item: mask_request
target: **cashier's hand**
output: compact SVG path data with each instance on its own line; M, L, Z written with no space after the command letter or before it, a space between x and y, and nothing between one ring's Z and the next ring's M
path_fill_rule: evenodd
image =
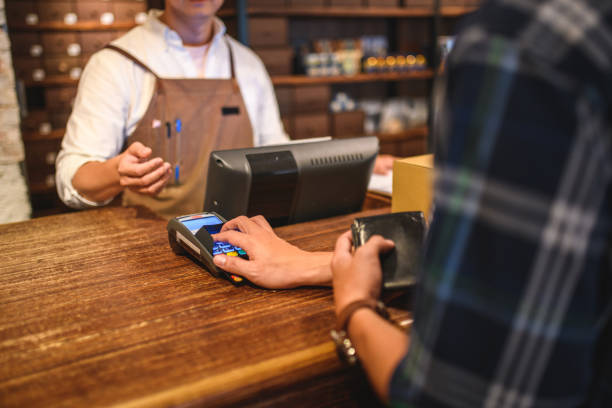
M382 271L379 259L379 255L394 248L394 242L379 235L374 235L363 245L353 252L351 231L347 231L338 238L333 256L331 265L333 281L334 299L337 316L346 305L354 301L359 300L379 299L380 295L382 275Z
M146 195L157 195L162 189L168 181L172 173L170 164L158 157L150 159L152 150L148 147L139 142L133 142L120 156L117 169L119 176L119 182L122 187L127 188L135 192Z
M311 285L329 285L331 281L331 272L329 266L332 253L312 252L304 251L290 244L276 235L272 228L262 215L250 218L240 216L225 223L220 233L213 235L214 241L224 241L245 250L249 256L249 260L223 255L217 255L213 258L215 265L230 273L242 276L258 286L273 289L280 289Z
M378 155L375 161L373 172L376 174L384 175L391 171L393 167L393 163L396 159L396 157L386 154Z

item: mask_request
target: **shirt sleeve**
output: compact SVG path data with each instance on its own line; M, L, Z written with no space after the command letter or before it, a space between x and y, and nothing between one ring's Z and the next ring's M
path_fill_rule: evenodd
M56 163L56 182L58 195L66 205L75 208L105 205L109 202L93 202L81 196L73 187L72 180L76 172L83 164L93 161L102 162L120 153L125 139L125 128L128 114L129 90L125 75L119 74L129 72L129 63L108 49L93 55L85 68L80 80L77 94Z

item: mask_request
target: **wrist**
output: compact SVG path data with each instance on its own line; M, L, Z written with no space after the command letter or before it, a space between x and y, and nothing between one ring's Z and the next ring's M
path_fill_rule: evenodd
M330 286L332 281L332 274L330 264L333 253L329 252L313 252L301 251L303 252L298 259L308 259L308 264L304 265L300 262L299 270L297 274L302 276L302 281L298 284L301 286Z
M352 319L358 311L369 310L374 312L384 318L388 318L389 315L387 310L382 302L374 299L368 298L370 299L358 299L350 302L337 310L336 330L341 331L348 332L348 328Z

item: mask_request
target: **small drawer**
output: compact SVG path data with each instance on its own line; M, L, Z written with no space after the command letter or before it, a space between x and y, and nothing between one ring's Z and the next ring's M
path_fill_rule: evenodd
M296 87L294 90L294 102L292 107L294 112L302 113L309 112L327 112L331 96L331 90L329 86L325 85L318 85L314 86L308 86Z
M275 92L279 108L280 116L286 116L291 115L292 111L292 107L293 101L294 96L293 87L275 87Z
M15 74L16 78L27 81L32 80L39 81L45 79L46 73L43 67L43 62L41 58L33 58L23 57L21 58L14 58L13 65L15 70Z
M360 7L364 6L364 1L368 1L366 0L330 0L330 6L333 7Z
M33 140L31 141L24 141L25 148L26 164L28 172L28 179L31 184L42 185L52 189L55 185L54 174L55 176L55 160L60 149L61 144L61 140Z
M270 75L288 75L292 73L293 57L293 49L289 47L257 49L255 51L261 59Z
M80 41L83 55L90 55L98 51L113 40L115 38L115 34L112 32L108 32L103 31L99 32L82 32L80 35Z
M290 135L292 139L303 139L317 137L329 136L329 115L326 113L312 113L310 114L301 114L293 116L293 134Z
M70 115L72 110L60 110L58 111L53 111L49 112L49 118L51 125L53 129L65 129Z
M249 0L249 6L254 7L280 7L278 8L286 7L288 1L284 0Z
M45 22L64 23L66 15L75 12L72 1L57 1L39 0L38 5L39 13L41 22Z
M21 126L24 132L38 132L43 124L50 124L50 116L48 112L44 110L38 110L34 111L29 111L26 117L22 118L21 122Z
M71 109L75 99L77 91L77 86L65 86L63 87L51 87L45 88L45 105L47 109L52 110L59 111Z
M37 25L40 21L40 17L36 1L32 0L30 1L27 0L23 1L17 1L5 2L5 9L7 22L9 26L12 24L18 24Z
M297 8L318 7L323 7L327 5L327 4L326 0L288 0L287 6L290 7Z
M371 7L399 7L400 2L398 1L400 0L364 0L366 1L368 6Z
M285 18L264 18L254 17L249 19L249 42L252 47L260 47L283 46L288 45L288 20Z
M47 75L69 75L74 68L82 68L82 58L78 57L46 57L44 60L44 67Z
M25 56L38 57L42 56L44 52L44 48L42 45L41 39L38 33L32 32L13 32L10 37L13 55L18 56Z
M364 136L364 123L365 115L363 111L359 110L354 111L340 112L331 115L331 132L334 137L347 137Z
M433 6L434 0L403 0L403 6L408 8L413 7L425 7L432 8Z
M294 132L293 120L291 116L282 116L281 119L285 133L291 137L291 136Z
M116 22L128 22L132 23L136 22L136 16L140 13L146 12L146 3L143 1L117 1L113 3L113 10Z
M72 53L73 44L79 44L77 33L69 32L60 33L50 32L44 32L42 35L42 42L44 51L46 56L62 56L69 55L69 51ZM79 55L81 49L80 44L78 47Z
M75 4L75 8L77 16L79 21L100 22L101 16L105 13L112 13L112 3L107 1L98 0L96 1L77 1ZM113 21L114 19L114 13L113 15Z

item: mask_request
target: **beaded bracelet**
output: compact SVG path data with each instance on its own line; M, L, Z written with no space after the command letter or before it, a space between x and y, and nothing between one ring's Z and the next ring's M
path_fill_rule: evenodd
M342 309L338 316L336 327L336 329L331 330L330 334L336 346L337 353L341 359L352 365L356 364L358 361L356 350L348 336L348 326L350 319L355 312L362 308L368 308L373 310L383 318L388 319L389 315L387 310L381 301L369 300L358 300L350 303Z

